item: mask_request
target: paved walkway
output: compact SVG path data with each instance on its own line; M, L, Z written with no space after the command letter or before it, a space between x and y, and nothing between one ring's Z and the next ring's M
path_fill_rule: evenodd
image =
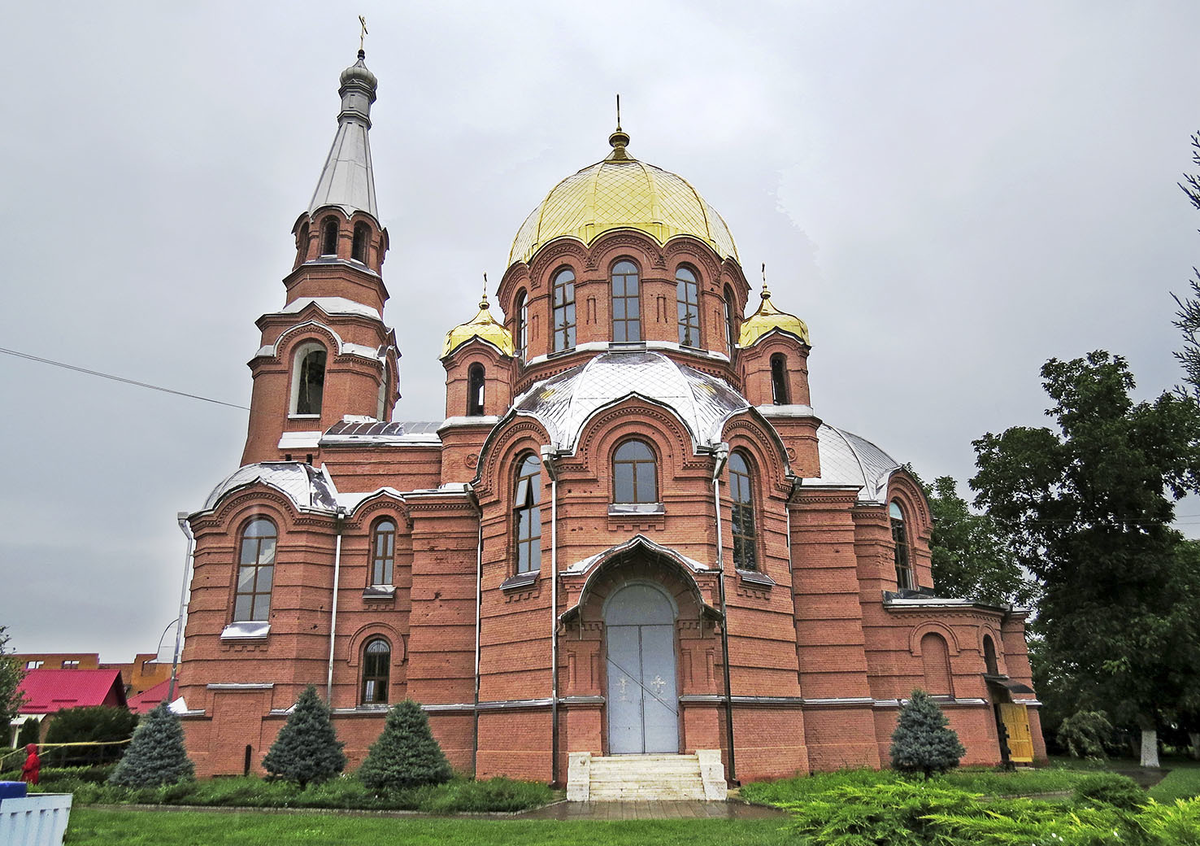
M604 802L571 802L561 801L544 807L512 815L516 819L594 820L696 819L703 818L734 819L750 819L783 818L785 813L773 808L747 804L739 801L720 802L698 801L626 801Z

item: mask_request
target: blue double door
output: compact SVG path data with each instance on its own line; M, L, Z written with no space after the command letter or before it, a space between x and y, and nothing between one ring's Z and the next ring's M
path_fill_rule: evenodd
M674 606L662 590L650 584L634 583L619 589L605 605L605 625L607 644L607 700L609 753L616 754L677 753L679 748L678 699L676 677Z

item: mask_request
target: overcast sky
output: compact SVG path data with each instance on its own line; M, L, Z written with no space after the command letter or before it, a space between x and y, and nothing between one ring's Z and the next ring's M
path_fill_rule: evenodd
M444 372L437 360L443 332L473 315L482 271L499 282L517 226L559 179L605 156L618 91L632 155L685 176L727 220L752 284L765 261L777 305L809 322L813 407L828 422L863 435L928 478L950 473L964 485L973 473L972 438L1013 425L1042 425L1041 363L1102 348L1127 356L1144 397L1178 382L1170 290L1181 291L1200 256L1200 219L1175 184L1191 165L1189 135L1200 128L1195 88L1200 76L1200 2L661 2L363 3L23 3L6 7L0 33L0 248L4 259L0 346L242 405L250 400L249 359L260 344L255 318L284 304L281 279L293 263L292 223L307 206L336 127L338 73L355 59L359 12L368 18L367 63L380 79L372 138L379 209L392 241L384 273L392 297L385 316L401 343L403 395L396 420L441 420ZM240 459L247 413L0 355L3 485L0 489L0 618L20 651L98 651L111 662L154 649L176 612L185 548L174 514L195 509ZM1181 505L1182 529L1200 531L1200 502Z

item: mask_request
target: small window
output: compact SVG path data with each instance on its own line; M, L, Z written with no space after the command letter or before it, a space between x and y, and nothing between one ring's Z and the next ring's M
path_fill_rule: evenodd
M621 444L614 453L613 466L614 488L614 503L658 503L655 455L649 446L641 440L630 440Z
M293 413L301 415L318 415L322 412L323 396L323 388L327 354L323 347L309 343L298 350L296 358L296 370L294 377Z
M736 570L757 571L755 513L751 474L748 462L740 452L734 452L729 459L729 481L732 510L733 559Z
M517 292L515 302L516 322L514 336L514 344L518 357L523 361L527 358L528 304L526 294L524 290Z
M39 669L43 667L44 661L42 660L30 660L25 663L25 669L28 670Z
M377 410L376 419L385 423L387 389L388 379L388 370L385 363L382 369L382 378L378 388L377 397Z
M482 416L484 412L485 386L485 373L483 365L478 363L472 363L468 369L468 391L467 416Z
M922 637L920 646L923 664L925 689L928 693L935 696L951 696L953 691L948 649L945 639L940 634L928 633Z
M322 243L321 256L336 256L337 252L338 230L338 221L336 217L331 216L325 218L322 224Z
M677 292L677 312L680 344L689 347L698 346L700 342L699 309L698 300L698 285L696 275L687 267L680 267L676 272Z
M554 351L562 351L574 348L576 331L575 296L575 278L572 270L564 269L556 274L553 284L553 315Z
M80 665L80 661L76 659L71 660L63 660L61 663L61 669L78 669Z
M516 480L513 512L516 556L516 571L520 573L540 570L541 553L540 546L540 534L541 530L540 507L541 485L540 462L537 456L528 453L520 462Z
M367 256L370 231L368 226L364 223L356 223L353 231L352 250L352 258L355 260L365 264L367 260Z
M377 523L374 528L371 545L372 555L371 585L393 585L393 572L395 551L396 529L396 524L388 518Z
M904 513L897 501L893 500L889 506L889 515L891 522L892 534L894 545L894 559L898 589L903 590L910 590L915 588L910 561L910 552L905 523Z
M733 292L729 286L725 286L723 293L723 303L724 317L727 347L730 355L733 354L737 340L734 316L734 303Z
M984 635L983 639L984 655L986 672L991 675L999 675L998 663L996 650L994 642L990 635Z
M242 534L237 582L235 589L233 621L268 621L277 539L276 526L269 520L257 517L248 524Z
M389 685L391 648L389 643L380 637L367 642L363 652L361 704L386 704L389 699Z
M788 385L786 357L782 354L774 354L770 358L773 403L777 405L786 405L790 403Z
M297 242L297 250L300 262L306 261L309 249L310 229L309 224L306 222L301 225L298 235Z
M614 342L641 342L640 323L639 275L637 266L627 260L621 260L613 267L611 280L612 294L612 325Z

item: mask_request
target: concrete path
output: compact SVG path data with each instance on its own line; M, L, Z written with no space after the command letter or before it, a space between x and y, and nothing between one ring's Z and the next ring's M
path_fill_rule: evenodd
M513 819L594 820L698 819L702 818L733 819L752 819L783 818L787 814L777 809L748 804L738 801L719 802L707 801L622 801L600 802L570 802L562 801L538 809L514 814Z

